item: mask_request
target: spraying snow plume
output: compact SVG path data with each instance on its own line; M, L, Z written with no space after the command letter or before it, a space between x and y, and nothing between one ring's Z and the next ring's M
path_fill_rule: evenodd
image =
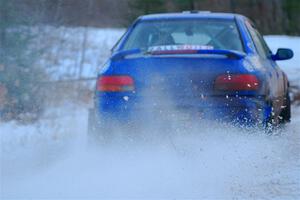
M284 130L290 134L280 134L276 136L268 136L259 132L241 131L241 129L223 125L203 123L192 126L188 131L175 124L167 133L158 128L142 130L141 134L152 137L141 137L146 140L124 140L120 139L109 145L96 148L86 148L84 140L86 135L86 123L87 113L85 109L76 109L72 106L68 106L62 109L54 109L47 114L58 116L55 121L50 122L46 119L34 125L20 127L13 123L1 125L1 198L99 198L103 199L112 198L191 198L204 199L261 198L265 197L283 199L299 197L299 185L300 181L299 172L299 150L298 118Z

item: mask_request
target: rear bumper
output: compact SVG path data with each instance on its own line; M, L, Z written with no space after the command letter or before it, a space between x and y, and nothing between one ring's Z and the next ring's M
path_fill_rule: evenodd
M97 111L102 118L114 120L121 122L127 123L135 121L143 121L151 119L160 118L191 120L200 120L202 119L217 120L229 122L235 122L245 124L252 124L265 123L269 118L271 114L271 107L266 102L264 96L241 97L239 96L215 96L211 97L187 98L172 100L165 100L152 98L141 101L137 98L123 95L119 97L107 98L100 97L96 105Z

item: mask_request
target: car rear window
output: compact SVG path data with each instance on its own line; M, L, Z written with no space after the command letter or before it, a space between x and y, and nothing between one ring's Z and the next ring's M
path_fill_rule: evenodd
M170 19L168 20L156 20L139 22L132 31L124 43L121 49L124 50L136 49L137 48L145 50L154 46L175 45L196 45L206 47L210 49L217 49L230 50L243 51L243 47L236 24L234 20L224 20L190 19L182 19L178 20Z

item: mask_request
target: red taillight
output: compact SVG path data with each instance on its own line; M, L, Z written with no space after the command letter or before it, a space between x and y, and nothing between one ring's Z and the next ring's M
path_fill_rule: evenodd
M133 79L129 76L124 76L125 75L121 76L100 76L97 82L97 89L98 91L109 92L129 91L135 90L134 89L134 83Z
M257 90L259 87L259 81L255 75L246 74L242 74L236 75L224 74L226 75L222 75L218 76L215 82L214 88L217 90L222 90L241 91Z

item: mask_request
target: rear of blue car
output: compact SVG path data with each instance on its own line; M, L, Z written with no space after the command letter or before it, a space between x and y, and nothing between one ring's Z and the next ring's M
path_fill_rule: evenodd
M101 128L105 127L105 131L109 130L115 121L124 124L138 126L141 121L147 120L145 114L155 116L159 115L166 116L171 112L173 117L188 116L186 120L192 119L198 121L203 119L218 120L248 125L266 124L271 119L272 107L268 99L270 84L262 62L258 58L254 51L250 36L245 27L232 15L208 15L177 14L164 16L148 16L138 19L127 32L116 46L113 54L102 70L98 77L95 95L95 107L90 114L90 132L101 132Z

